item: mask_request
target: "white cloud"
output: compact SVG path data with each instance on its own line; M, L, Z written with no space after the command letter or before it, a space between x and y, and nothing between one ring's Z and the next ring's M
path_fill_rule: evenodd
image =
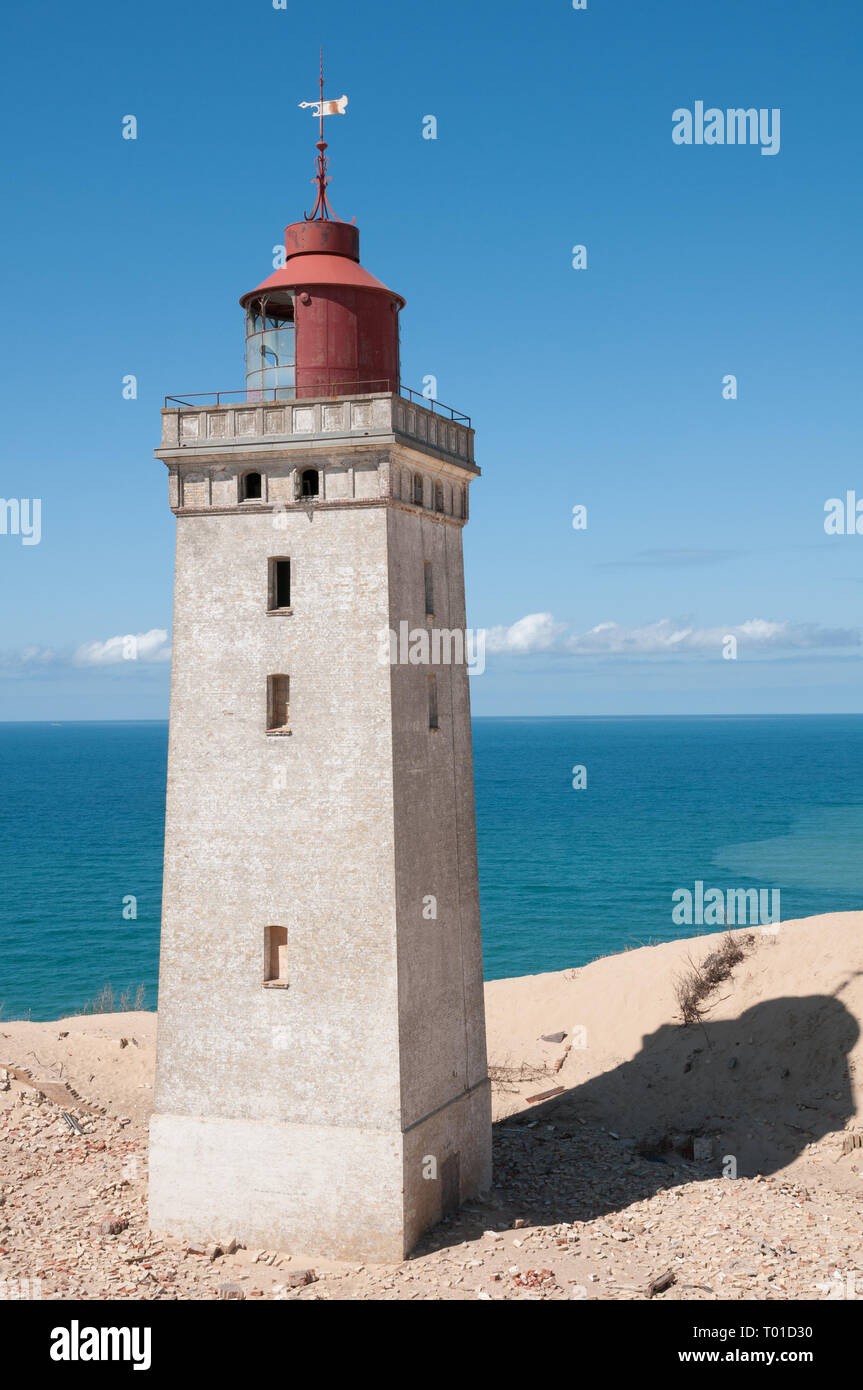
M789 651L862 646L861 631L855 628L831 629L818 625L754 619L721 627L699 628L690 623L666 618L638 627L629 627L610 621L601 623L582 633L571 633L566 624L555 620L550 613L529 614L508 627L499 626L487 630L487 648L489 652L516 654L549 653L580 655L668 655L718 652L729 635L736 637L741 652Z
M529 653L554 650L559 640L566 631L566 624L555 621L550 613L538 613L526 616L508 627L499 626L486 630L486 651L493 652Z
M43 648L35 645L24 648L20 654L20 659L23 664L49 664L55 660L55 654L53 650L49 648Z
M95 641L83 644L74 652L73 664L79 666L104 666L136 661L144 663L164 662L170 660L171 652L167 631L163 629L151 629L145 633L118 635L101 642Z

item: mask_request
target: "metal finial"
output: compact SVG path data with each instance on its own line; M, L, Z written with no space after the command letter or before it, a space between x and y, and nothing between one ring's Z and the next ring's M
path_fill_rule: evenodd
M320 57L319 100L318 104L319 126L319 139L316 145L318 152L316 160L316 174L312 182L317 184L318 188L316 201L311 214L304 213L305 220L339 220L330 206L326 189L330 179L327 172L329 162L325 152L328 146L323 137L324 99L324 80L323 49L321 46Z

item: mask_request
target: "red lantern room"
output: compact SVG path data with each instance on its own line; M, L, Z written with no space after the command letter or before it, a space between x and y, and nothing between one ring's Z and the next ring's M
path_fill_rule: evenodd
M405 301L359 265L359 228L336 219L327 199L327 145L323 138L323 115L343 113L348 99L324 102L322 62L319 103L311 103L320 119L316 166L317 198L313 212L285 229L286 262L256 288L241 297L240 304L246 311L246 387L248 399L281 399L399 390L399 314Z
M399 312L405 301L359 265L359 231L355 225L321 217L289 225L285 230L286 263L239 301L246 311L246 384L248 398L287 398L399 390Z

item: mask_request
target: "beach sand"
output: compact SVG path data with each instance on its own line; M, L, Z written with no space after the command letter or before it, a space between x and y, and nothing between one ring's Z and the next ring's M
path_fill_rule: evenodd
M863 911L734 931L744 956L704 1001L702 1020L682 1026L678 982L720 947L723 937L705 935L607 957L575 970L490 982L485 989L495 1123L495 1184L486 1201L472 1203L429 1233L411 1258L393 1267L348 1265L296 1252L238 1250L223 1254L149 1236L146 1224L146 1151L155 1055L156 1014L84 1015L48 1023L0 1022L0 1121L0 1276L11 1295L75 1298L641 1299L809 1299L863 1293L863 1041ZM315 1281L291 1285L312 1267ZM69 1128L64 1110L84 1132Z

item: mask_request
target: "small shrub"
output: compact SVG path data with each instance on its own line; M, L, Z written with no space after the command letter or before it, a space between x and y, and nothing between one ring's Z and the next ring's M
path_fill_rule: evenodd
M703 1005L716 988L730 978L734 968L745 956L744 944L729 932L716 950L710 953L700 965L696 965L690 960L688 969L675 980L675 995L685 1025L700 1022L707 1011ZM751 936L745 939L745 944L751 947L755 938Z

